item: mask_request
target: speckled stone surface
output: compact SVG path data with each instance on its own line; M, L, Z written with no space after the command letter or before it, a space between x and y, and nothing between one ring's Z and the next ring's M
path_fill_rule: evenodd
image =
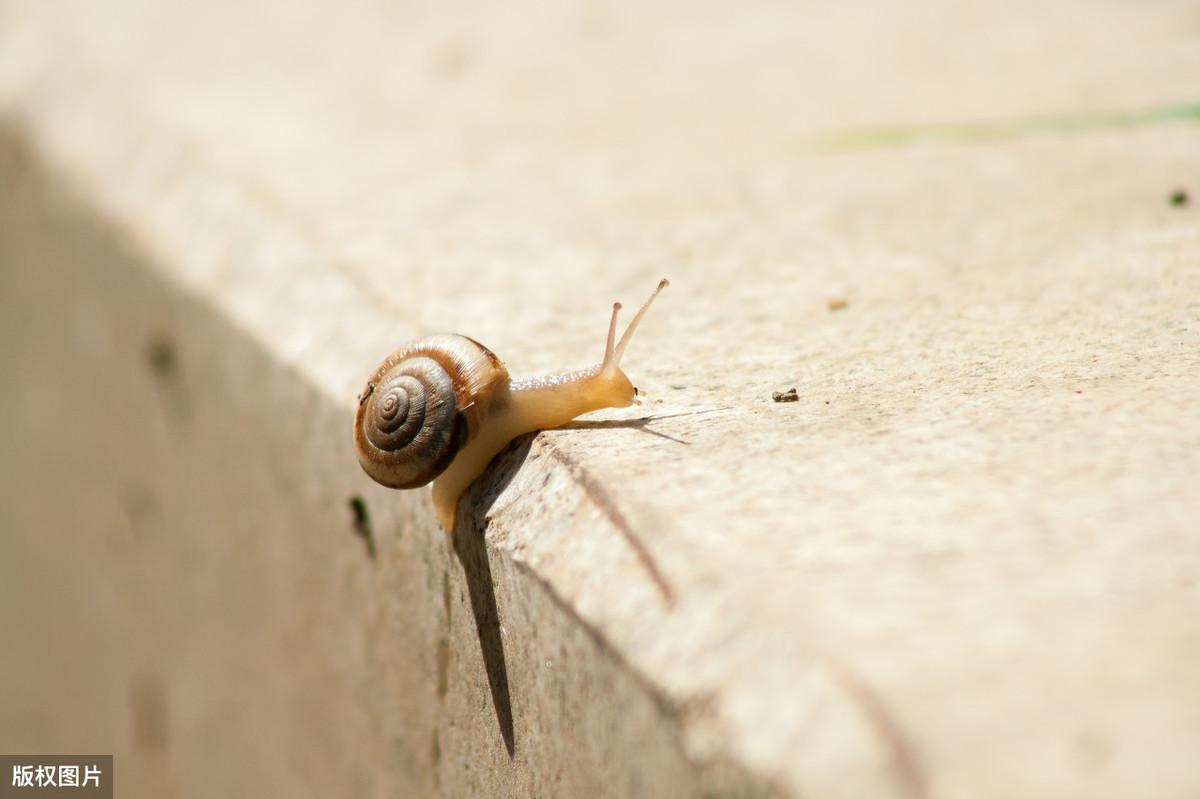
M1200 790L1200 494L1200 111L1200 46L1194 3L1006 3L682 4L394 6L365 3L2 2L0 17L0 367L13 378L0 407L0 751L114 751L124 795L1190 797ZM360 382L389 350L419 334L454 330L484 341L521 378L599 359L612 300L635 306L663 275L672 278L623 362L648 402L515 443L468 496L469 514L453 540L437 530L427 494L374 487L357 469L348 428ZM350 498L361 497L375 555L357 533Z

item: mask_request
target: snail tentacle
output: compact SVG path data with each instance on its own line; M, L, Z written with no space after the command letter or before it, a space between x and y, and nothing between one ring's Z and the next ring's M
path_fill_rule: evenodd
M513 383L498 356L474 339L458 335L434 335L394 352L376 369L360 396L355 423L356 445L361 466L376 481L393 488L415 488L434 480L433 503L440 522L447 531L453 530L459 499L492 459L512 438L532 431L560 426L580 415L597 409L626 407L639 402L638 391L619 366L625 350L655 297L669 284L663 278L618 339L615 330L621 303L613 303L602 362L588 368Z

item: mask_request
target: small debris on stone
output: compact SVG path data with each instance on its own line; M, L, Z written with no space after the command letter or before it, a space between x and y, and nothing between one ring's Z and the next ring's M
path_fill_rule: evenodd
M799 398L796 390L794 387L782 392L772 392L772 398L776 403L791 402L796 402Z
M1178 189L1171 193L1169 200L1170 205L1177 208L1186 207L1190 201L1189 193L1183 189Z
M831 297L826 300L826 305L829 311L837 311L842 310L848 307L848 300L843 297Z

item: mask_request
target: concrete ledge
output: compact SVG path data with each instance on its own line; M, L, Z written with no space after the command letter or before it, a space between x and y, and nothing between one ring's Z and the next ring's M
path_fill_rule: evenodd
M1190 107L1166 88L1199 73L1178 12L1066 4L1029 39L1030 5L960 13L961 45L932 49L914 10L832 14L811 34L806 17L618 11L513 19L508 8L468 19L432 10L418 21L360 8L336 14L259 4L243 9L114 3L96 15L66 6L11 2L0 13L0 368L17 378L0 403L0 620L7 652L0 664L0 751L114 751L124 795L982 796L1190 796L1200 782L1197 612L1200 353L1200 234L1193 205L1167 201L1200 167L1190 115L1116 112ZM675 283L630 350L629 371L658 403L515 442L472 493L468 533L449 540L435 528L427 495L378 489L355 465L348 427L359 381L384 352L419 333L459 329L489 344L520 375L585 364L599 353L608 301L637 298L665 272ZM924 126L936 117L956 122L953 137L853 135L858 127ZM844 70L843 42L862 42L872 70ZM1091 120L1077 129L1036 122L1041 113ZM1136 41L1111 53L1107 41L1134 29ZM797 403L770 399L795 386Z
M366 486L345 446L347 403L316 390L205 301L171 284L123 232L45 173L27 143L8 135L0 148L7 194L0 210L7 337L6 370L22 378L5 397L3 623L12 643L4 662L5 751L115 749L127 795L159 796L191 793L316 795L536 794L687 795L724 785L737 796L765 790L728 765L694 762L680 747L679 711L536 577L498 550L486 551L478 530L450 545L416 497ZM362 495L374 556L357 534L348 499Z

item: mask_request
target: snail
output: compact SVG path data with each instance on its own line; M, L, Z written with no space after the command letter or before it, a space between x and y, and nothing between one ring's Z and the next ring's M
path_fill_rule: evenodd
M617 341L615 335L620 302L613 304L603 361L590 368L513 382L504 364L491 350L468 336L446 333L427 337L396 350L375 369L358 399L354 435L359 462L368 475L385 486L401 489L417 488L433 481L432 498L439 521L448 532L453 530L459 498L499 451L517 436L538 430L557 427L587 412L610 407L626 407L639 402L637 389L618 365L634 332L658 293L670 283L663 278Z

